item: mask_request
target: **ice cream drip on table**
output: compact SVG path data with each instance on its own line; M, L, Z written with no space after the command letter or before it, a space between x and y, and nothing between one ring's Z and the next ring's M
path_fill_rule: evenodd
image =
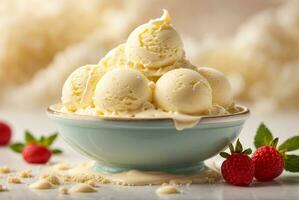
M154 185L171 184L178 185L195 184L214 183L219 182L222 178L218 170L215 166L213 162L206 162L207 168L197 173L189 174L171 174L166 172L152 171L147 171L131 170L124 172L116 173L112 174L100 173L94 171L94 166L95 162L91 161L91 162L82 163L75 165L68 169L62 170L54 166L49 167L44 169L40 174L41 180L34 184L29 187L34 188L38 188L40 182L44 183L45 177L56 177L60 179L61 184L70 183L84 183L93 187L95 186L88 183L92 183L105 184L128 185L135 186L150 185Z
M120 118L129 118L133 119L140 118L166 118L173 119L178 130L195 126L200 120L204 116L229 114L237 111L234 107L231 88L229 81L221 72L211 68L194 66L185 56L184 46L180 36L171 23L171 17L166 9L161 18L151 20L133 30L124 44L121 44L109 52L101 59L97 65L89 65L81 67L74 71L65 82L62 92L62 107L60 111L74 114Z

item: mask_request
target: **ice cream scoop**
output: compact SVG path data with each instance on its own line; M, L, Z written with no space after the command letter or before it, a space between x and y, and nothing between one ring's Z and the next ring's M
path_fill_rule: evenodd
M207 80L197 72L193 70L181 68L170 71L166 73L157 81L156 86L154 98L159 107L167 111L179 112L186 114L201 114L208 111L212 106L212 91L210 86Z
M157 19L151 20L149 22L138 27L130 34L126 43L125 49L125 53L128 60L141 68L145 71L149 69L157 69L173 65L184 57L183 43L179 35L176 30L172 26L170 17L167 11L168 10L164 10L163 16Z
M127 66L128 61L127 60L124 52L125 46L125 44L121 44L116 47L108 52L100 61L98 64L99 64L99 66L107 70L110 69L114 68Z
M87 65L82 67L81 67L74 71L68 78L64 84L62 91L62 97L61 99L63 104L68 111L70 111L74 112L80 107L82 108L93 107L93 102L92 97L97 83L104 73L104 70L97 65Z
M208 81L212 89L213 103L224 107L229 106L233 103L233 95L231 86L228 80L225 75L221 72L215 69L206 67L202 67L198 68L199 73Z
M124 68L117 68L107 72L97 84L95 92L94 101L97 111L102 113L111 112L118 112L133 111L139 109L146 102L150 101L152 94L148 81L144 75L140 72L132 69Z
M128 60L125 54L125 45L127 44L121 44L107 53L106 56L103 57L98 64L99 64L99 66L106 70L109 70L114 68L125 67L133 69L135 69L142 72L149 80L156 81L160 76L169 71L178 68L185 68L196 69L196 67L191 64L188 60L184 58L177 61L173 64L168 66L164 66L159 68L154 68L148 67L146 68L142 65L137 64L132 62L133 61Z

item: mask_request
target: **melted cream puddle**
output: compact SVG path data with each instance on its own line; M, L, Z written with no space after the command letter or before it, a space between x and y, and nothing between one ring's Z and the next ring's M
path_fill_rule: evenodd
M47 169L42 172L43 176L48 174L55 175L61 179L65 182L85 183L89 181L93 181L97 183L104 184L108 183L122 185L133 185L137 186L146 185L162 185L163 183L178 184L194 184L211 183L215 183L222 179L220 174L212 165L204 170L200 172L192 174L181 175L177 174L172 174L164 172L153 172L147 171L131 170L126 172L111 174L98 173L93 171L94 162L87 163L83 163L74 166L68 170L57 170L57 167L53 166Z

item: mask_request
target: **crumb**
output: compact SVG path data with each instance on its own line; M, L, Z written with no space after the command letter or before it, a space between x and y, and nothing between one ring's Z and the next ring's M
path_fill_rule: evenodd
M162 184L162 186L157 189L156 192L158 194L166 195L171 194L176 194L180 193L176 187L172 185L168 185Z
M42 179L43 179L47 181L53 185L60 185L60 181L58 177L54 175L48 174L50 175L44 175L39 178Z
M87 193L96 192L96 189L95 189L89 185L84 183L80 183L75 185L70 189L70 192Z
M9 167L5 166L0 166L0 174L6 174L11 172L11 169Z
M4 186L0 184L0 192L4 192L9 190L8 189L4 187Z
M22 183L20 178L16 177L8 177L7 180L8 183L11 184L21 184Z
M97 183L96 182L92 180L89 180L85 182L87 184L91 186L92 187L97 187Z
M30 185L29 186L30 189L41 189L39 190L44 189L49 189L53 188L53 185L51 183L44 179L40 179L42 180L39 180L35 182Z
M22 170L24 171L20 171L18 175L22 178L32 178L33 177L32 174L31 170Z
M67 188L63 186L59 188L59 193L62 194L68 194L69 193L68 188Z
M68 163L59 163L55 165L54 164L53 169L58 170L68 170L72 168L72 165Z
M169 183L171 185L191 185L192 184L192 180L190 179L172 179L174 180L170 180Z

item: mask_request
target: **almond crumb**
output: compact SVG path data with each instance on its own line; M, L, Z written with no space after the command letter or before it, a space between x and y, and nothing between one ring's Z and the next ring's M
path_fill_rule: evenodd
M75 192L76 193L87 193L96 192L96 189L95 189L89 185L84 183L81 183L74 185L70 190L71 193Z
M32 178L33 177L32 174L31 170L22 170L24 171L20 171L18 175L22 178Z
M39 189L37 190L49 189L53 188L53 185L46 180L42 179L40 180L39 180L35 182L30 185L29 186L30 189Z
M92 180L89 180L85 182L87 184L91 186L92 187L97 187L97 183L96 182Z
M175 194L180 193L177 188L173 185L163 185L157 189L156 192L158 194L166 195L171 194Z
M60 183L60 182L59 178L55 175L47 174L49 175L44 175L39 178L42 179L43 179L47 181L53 185L59 185Z
M2 174L6 174L11 172L11 169L9 167L5 166L0 166L0 173Z
M8 177L7 180L8 183L11 184L21 184L22 183L20 178L16 177Z
M58 170L59 170L63 171L68 170L72 168L72 165L68 163L59 163L55 165L54 164L53 169Z
M67 188L63 186L59 188L59 193L62 194L68 194L69 193L68 188Z
M0 192L4 192L9 190L8 189L4 187L4 186L0 184Z

